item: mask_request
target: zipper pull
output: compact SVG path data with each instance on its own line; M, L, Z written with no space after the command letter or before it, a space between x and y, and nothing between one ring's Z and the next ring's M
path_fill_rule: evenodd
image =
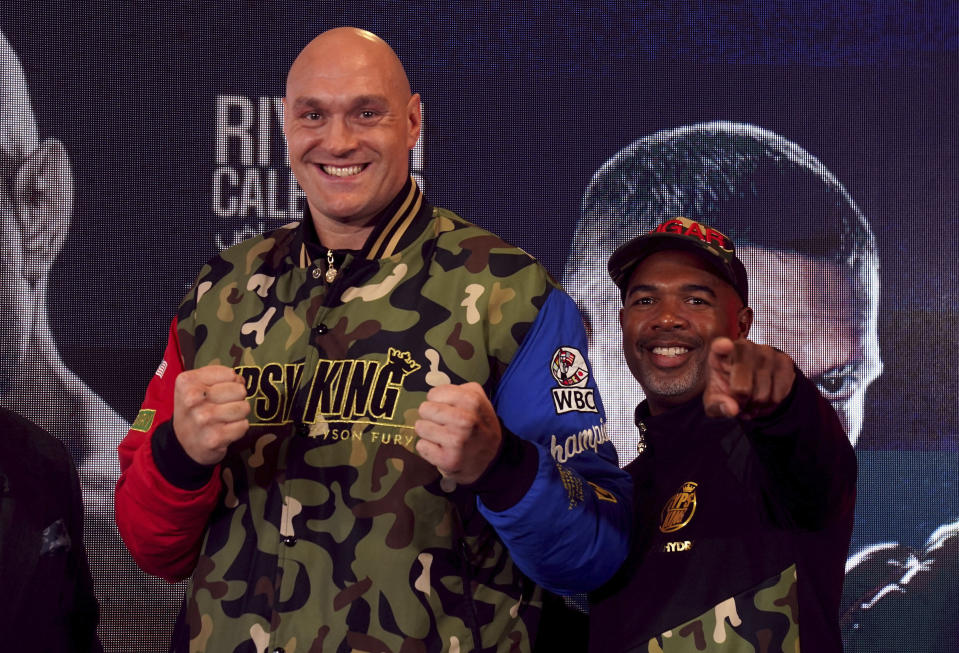
M334 265L333 250L328 248L327 253L327 269L325 273L325 280L328 284L332 284L337 277L338 273Z

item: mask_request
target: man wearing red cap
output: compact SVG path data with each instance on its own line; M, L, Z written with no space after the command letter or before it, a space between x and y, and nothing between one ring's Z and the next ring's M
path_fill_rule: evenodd
M627 467L635 483L634 540L630 557L616 577L592 596L590 647L596 651L661 651L799 650L841 651L838 612L844 565L853 523L856 471L855 455L834 410L784 352L747 340L752 321L746 272L731 240L716 230L683 217L675 217L617 249L607 267L624 300L620 313L625 361L647 396L635 413L641 454Z

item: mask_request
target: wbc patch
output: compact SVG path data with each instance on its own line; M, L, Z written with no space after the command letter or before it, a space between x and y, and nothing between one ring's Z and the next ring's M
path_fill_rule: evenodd
M565 346L561 346L555 351L551 359L550 370L559 387L550 389L557 415L571 412L598 412L594 395L594 390L586 387L589 376L589 369L585 358L577 348Z

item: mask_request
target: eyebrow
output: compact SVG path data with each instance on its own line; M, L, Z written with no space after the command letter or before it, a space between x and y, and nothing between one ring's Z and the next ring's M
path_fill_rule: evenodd
M702 292L707 294L716 299L717 295L713 288L709 286L698 284L687 284L683 286L680 289L686 292Z
M821 378L828 375L842 374L846 374L860 371L864 367L864 363L860 360L856 360L846 363L840 363L825 370L812 378L814 379Z
M716 293L710 286L699 284L685 284L680 287L680 291L685 293L696 292L701 292L709 295L714 298L718 297ZM662 287L652 284L636 284L628 288L627 297L637 292L657 292Z
M382 95L370 94L368 95L360 95L353 99L350 105L353 108L370 105L389 105L389 99ZM293 102L293 107L305 107L317 109L324 108L328 103L316 97L310 96L297 97Z

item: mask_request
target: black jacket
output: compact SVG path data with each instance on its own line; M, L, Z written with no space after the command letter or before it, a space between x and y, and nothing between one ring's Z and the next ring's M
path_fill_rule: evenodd
M671 630L659 643L667 651L683 642L688 650L723 651L735 644L752 644L756 650L779 650L799 638L805 651L842 651L837 616L846 556L853 523L857 461L832 407L821 397L814 385L798 372L792 392L770 417L755 420L715 419L705 416L701 397L656 416L650 416L644 401L637 410L637 424L648 448L627 467L635 482L634 538L631 555L615 579L594 594L590 620L590 648L594 651L646 651L649 640Z
M77 472L63 444L27 420L5 409L0 409L0 597L0 634L4 650L49 653L102 651L95 632L98 618L98 610L83 542L83 505Z

